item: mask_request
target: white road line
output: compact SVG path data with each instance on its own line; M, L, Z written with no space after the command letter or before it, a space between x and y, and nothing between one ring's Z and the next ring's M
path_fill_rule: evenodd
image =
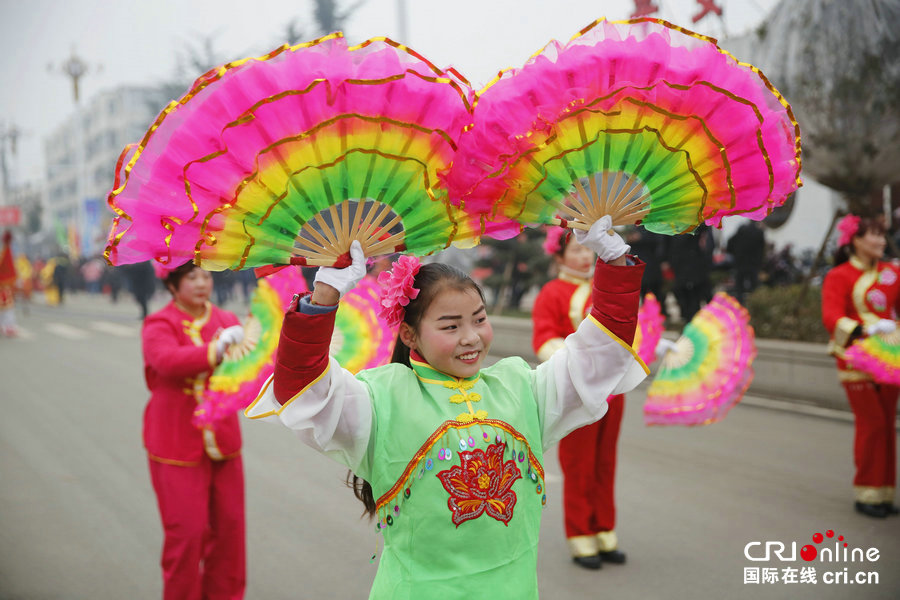
M49 322L44 325L45 329L54 335L71 340L83 340L89 338L90 334L83 330L63 323Z
M116 323L108 321L91 321L90 326L93 330L109 334L120 337L134 337L137 335L137 331L136 327Z

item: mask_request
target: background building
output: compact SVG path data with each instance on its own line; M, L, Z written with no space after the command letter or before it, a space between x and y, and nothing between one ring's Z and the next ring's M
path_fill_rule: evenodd
M42 229L53 234L60 248L76 255L89 256L102 251L112 216L106 206L106 198L113 185L116 165L119 156L126 144L138 142L166 103L158 88L123 86L97 93L86 103L80 106L55 130L43 141L46 169L46 205L43 211ZM68 245L77 245L77 248L64 248Z

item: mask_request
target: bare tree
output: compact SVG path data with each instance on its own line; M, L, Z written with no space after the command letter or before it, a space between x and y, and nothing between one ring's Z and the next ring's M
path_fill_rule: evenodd
M343 10L340 9L338 0L315 0L314 18L318 29L319 34L325 34L344 29L344 26L348 18L354 11L365 3L365 0L358 0Z
M900 22L900 2L896 0L782 0L757 33L756 63L790 102L801 128L804 174L837 191L845 198L852 212L869 214L880 213L880 191L884 186L900 180Z

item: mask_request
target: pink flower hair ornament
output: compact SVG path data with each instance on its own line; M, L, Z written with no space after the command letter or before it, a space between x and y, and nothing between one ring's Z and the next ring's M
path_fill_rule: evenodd
M386 320L391 329L398 326L403 320L405 315L405 308L411 300L418 296L420 289L413 286L416 274L420 271L421 263L415 256L401 255L390 271L384 271L378 275L377 282L382 287L379 316Z
M562 242L569 234L569 230L558 226L548 226L546 229L546 237L542 246L546 254L551 255L558 253L563 247Z
M857 234L861 218L859 216L848 214L839 221L837 225L837 228L840 233L838 241L838 247L843 246L851 243L853 237Z

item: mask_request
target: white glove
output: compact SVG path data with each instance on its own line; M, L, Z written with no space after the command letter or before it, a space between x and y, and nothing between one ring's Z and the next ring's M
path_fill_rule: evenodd
M894 320L886 319L879 319L878 321L865 327L865 331L867 335L885 334L894 332L897 328L897 324Z
M578 229L573 230L577 242L595 252L600 260L604 262L609 262L618 258L627 253L631 249L618 234L611 230L612 220L608 214L593 223L588 232Z
M242 326L238 325L234 325L227 328L221 332L217 341L217 352L220 356L225 352L226 348L234 344L237 344L243 341L244 337L244 332Z
M674 351L678 345L674 342L665 338L660 338L657 344L655 351L655 356L657 360L661 359L670 351Z
M362 280L366 273L366 259L360 243L356 240L351 243L350 250L350 255L352 260L352 264L345 268L321 267L317 270L314 281L329 285L338 291L341 298L351 290Z

